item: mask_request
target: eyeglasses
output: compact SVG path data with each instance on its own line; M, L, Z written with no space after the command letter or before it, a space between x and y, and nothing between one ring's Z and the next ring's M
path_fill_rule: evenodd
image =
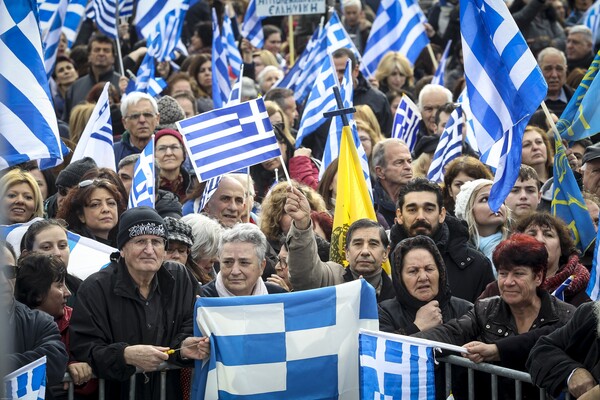
M2 270L6 279L15 279L16 277L16 266L12 265L3 265L2 268Z
M277 270L277 264L279 264L281 268L282 269L283 269L287 268L288 264L286 258L284 258L278 257L278 262L275 267Z
M175 144L173 145L161 145L156 147L156 152L159 153L165 153L170 149L173 153L177 151L181 151L183 149L181 145Z
M159 238L154 238L152 239L133 239L132 242L133 246L137 249L140 250L147 248L149 242L151 244L152 248L156 250L159 249L163 249L166 245L166 240Z
M146 119L150 119L155 117L155 114L150 112L145 112L141 113L134 113L129 115L125 117L126 119L135 120L140 120L138 119L142 116Z

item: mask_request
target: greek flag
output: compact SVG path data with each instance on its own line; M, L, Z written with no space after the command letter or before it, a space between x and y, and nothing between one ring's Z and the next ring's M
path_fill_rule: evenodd
M198 203L198 207L196 207L196 201L194 204L194 213L201 213L204 209L209 200L210 200L218 188L221 180L221 176L217 176L208 180L204 189L201 197Z
M395 114L392 130L392 137L403 140L408 146L411 152L413 151L417 141L417 137L422 119L419 109L409 97L405 94L403 94Z
M262 98L258 98L240 104L214 110L177 122L178 127L184 138L190 159L200 182L205 181L211 178L257 164L276 157L280 157L281 153Z
M593 5L587 10L583 18L583 24L590 28L592 31L592 40L594 44L598 36L598 31L600 24L600 1L595 1Z
M300 71L297 81L294 96L295 100L299 103L303 102L310 94L313 86L317 79L323 65L328 57L327 46L327 33L326 28L320 28L318 35L313 45L309 49L308 44L306 51L308 51L303 65L299 65ZM299 64L300 60L296 63Z
M178 44L173 47L186 54L185 47L181 42L180 37L185 13L189 7L189 0L171 0L167 1L138 1L136 5L136 11L134 23L141 38L149 38L161 23L161 30L163 41L171 43L174 33L177 39L174 41Z
M223 39L220 34L217 16L213 7L212 12L213 41L212 44L212 97L215 109L222 108L226 103L231 90L229 78L228 64L227 55L223 46Z
M596 55L574 94L556 124L558 130L562 138L571 141L575 141L585 137L580 134L585 133L587 123L585 119L584 115L589 115L591 111L589 107L590 100L589 96L586 101L587 105L585 114L580 110L583 100L586 99L586 95L594 80L600 67L600 50Z
M108 90L110 83L106 82L103 90L98 100L74 151L71 162L87 157L93 158L96 162L99 168L107 168L115 170L115 157L113 149L113 137Z
M362 73L368 77L372 77L382 57L389 51L398 51L407 57L413 65L420 53L430 43L423 25L427 20L417 2L413 0L382 0L368 38L363 57L361 68Z
M155 181L154 158L154 134L149 142L141 153L139 158L134 167L134 175L129 197L128 208L133 208L139 206L148 206L154 208L155 202Z
M67 238L70 252L69 259L69 273L82 279L86 279L90 275L98 271L110 262L110 255L118 250L92 239L84 237L67 230ZM31 224L38 221L42 220L42 218L35 218L27 223L8 225L0 225L0 239L5 240L13 245L17 254L18 259L20 255L20 245L23 237Z
M600 300L600 229L598 229L598 233L596 238L594 254L591 272L590 273L590 278L586 292L592 301L596 301Z
M573 280L575 276L571 275L553 292L552 291L552 295L559 299L559 300L564 301L564 291L566 290Z
M333 160L339 157L343 123L341 116L335 116L332 120L324 150L323 157L319 174L319 178L321 178L325 170ZM371 183L368 158L360 140L356 124L351 115L347 115L351 129L353 138L356 145L358 155L360 159L362 169L370 196L372 197L372 187ZM344 108L349 108L353 107L353 93L354 89L353 85L351 61L347 59L347 64L341 86L340 94L342 98Z
M347 283L325 288L281 294L219 298L200 297L196 302L194 334L210 337L211 347L210 361L197 363L192 392L192 399L308 399L359 399L358 348L358 328L378 329L377 307L374 288L362 279Z
M448 54L453 40L449 40L446 46L441 59L436 70L432 80L430 84L436 84L444 87L444 76L447 62Z
M226 10L223 15L223 35L222 37L228 63L232 70L232 72L235 77L241 77L240 70L243 64L242 57L238 48L233 31L232 23L227 11L230 5L226 5ZM233 15L235 16L235 12Z
M464 88L458 99L458 102L461 106L465 120L466 131L465 138L465 142L468 143L472 150L476 152L479 156L480 154L477 144L477 141L475 137L474 128L475 123L472 112L471 112L468 98L466 94L466 88Z
M290 68L282 79L275 83L273 87L286 88L294 91L294 97L300 97L297 87L301 81L300 76L306 71L309 57L318 40L322 27L315 31L307 44L305 49L294 65Z
M459 106L451 114L435 150L433 159L426 177L430 180L438 183L443 181L444 174L446 165L455 158L460 156L462 151L462 132L463 126L462 111Z
M553 175L554 179L552 192L553 196L551 204L551 213L560 218L566 223L576 245L583 255L593 242L595 235L595 228L578 185L568 161L563 143L558 134L554 131L555 149L555 154L553 168Z
M164 79L159 77L160 78L155 78L151 79L148 83L147 92L150 96L156 97L166 88L168 84L167 83Z
M493 212L498 210L517 179L521 161L521 152L523 131L530 117L545 97L547 92L547 85L540 69L503 0L465 0L460 2L460 20L467 92L475 126L475 131L482 162L496 169L494 184L491 191L489 205Z
M63 152L59 136L57 120L51 100L51 96L43 59L42 45L37 17L37 5L35 0L2 2L0 9L0 53L4 59L0 63L0 127L0 148L3 149L0 158L0 170L16 164L31 160L44 160L45 166L61 164L63 157Z
M67 10L62 28L62 32L66 35L68 42L68 47L70 48L75 40L85 12L85 8L87 4L88 0L68 0ZM52 19L63 0L38 0L40 24L40 29L42 32L42 36L50 28Z
M49 80L54 70L58 50L58 46L61 34L63 24L67 12L68 0L61 0L51 18L47 30L42 30L42 39L44 51L44 61L47 76Z
M256 0L250 0L247 7L246 14L245 14L241 29L241 35L245 38L250 41L253 46L260 49L264 46L264 34L262 28L262 22L263 18L257 15L256 4Z
M241 101L242 84L243 72L243 63L240 68L239 74L236 81L233 86L227 100L227 105L235 105L240 103Z
M336 12L331 7L330 12L330 18L327 24L326 30L327 34L328 51L331 53L341 48L347 48L353 52L360 62L361 56L353 41L341 22Z
M39 359L18 369L4 377L5 394L7 399L16 399L41 400L45 399L46 385L46 355Z
M92 0L92 7L87 16L94 20L98 29L107 36L114 39L117 37L118 31L117 10L118 12L118 18L131 16L133 11L133 0Z

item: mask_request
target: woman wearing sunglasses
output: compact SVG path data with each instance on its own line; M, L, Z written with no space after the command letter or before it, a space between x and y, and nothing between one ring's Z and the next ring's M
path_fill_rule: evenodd
M83 180L68 193L57 214L57 218L65 219L70 230L81 235L111 246L116 248L116 236L119 217L126 208L126 199L123 199L116 185L105 179Z

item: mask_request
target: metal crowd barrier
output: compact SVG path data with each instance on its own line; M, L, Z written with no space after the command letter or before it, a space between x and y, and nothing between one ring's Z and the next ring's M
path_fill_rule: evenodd
M475 400L474 381L474 371L476 370L490 374L491 384L491 400L498 400L498 377L508 378L515 381L515 400L522 400L522 383L532 384L531 376L527 373L520 371L486 363L475 363L463 357L451 355L441 357L437 357L437 360L445 364L445 382L446 398L450 395L452 387L452 365L464 367L468 369L468 400ZM538 388L539 392L539 400L546 400L546 390ZM565 400L572 400L568 391L565 395Z

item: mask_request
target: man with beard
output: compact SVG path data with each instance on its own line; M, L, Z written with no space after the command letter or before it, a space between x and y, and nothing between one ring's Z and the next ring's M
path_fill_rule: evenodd
M423 178L415 178L400 189L396 214L396 223L392 228L390 234L392 249L403 239L420 235L430 236L435 242L442 256L447 269L450 288L453 296L466 300L473 303L485 288L487 284L495 280L490 262L484 255L469 244L469 235L466 223L446 214L441 189L438 185Z

